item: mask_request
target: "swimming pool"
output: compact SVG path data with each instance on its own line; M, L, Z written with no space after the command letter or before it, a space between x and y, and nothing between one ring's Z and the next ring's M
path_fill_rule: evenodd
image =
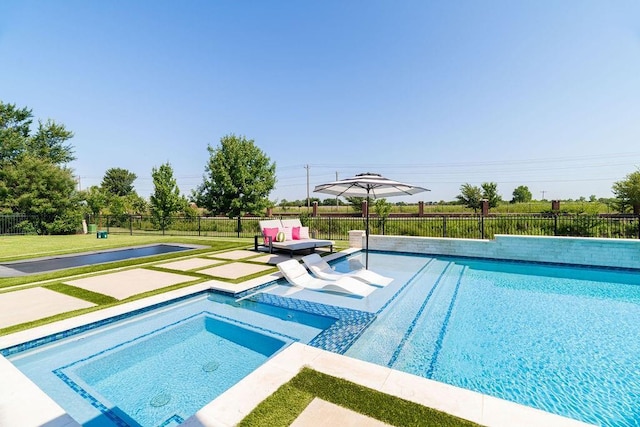
M2 350L6 357L81 424L95 426L161 426L177 425L258 367L270 357L292 342L308 343L336 322L335 318L269 305L240 301L228 296L207 292L196 296L139 313L135 316L124 315L119 318L84 327L82 332L60 339L54 337Z
M11 262L0 263L0 277L12 277L46 272L76 267L117 261L182 251L196 248L196 246L171 244L157 244L151 245L121 249L106 250L81 254L66 255Z
M407 282L393 284L393 295L378 307L376 320L347 351L346 355L591 423L607 426L632 426L640 424L640 337L640 276L637 271L586 268L433 256L412 256L400 254L370 253L370 269L385 275L393 273L385 267L393 264L393 270L411 271L413 277ZM337 270L348 270L347 260L335 264Z

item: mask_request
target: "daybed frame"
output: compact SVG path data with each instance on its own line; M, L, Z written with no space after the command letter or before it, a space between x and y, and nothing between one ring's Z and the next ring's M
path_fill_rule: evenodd
M334 242L329 240L315 239L309 238L307 239L293 240L281 242L274 241L270 235L267 238L268 243L264 244L264 232L263 234L254 236L254 249L257 251L259 247L265 247L269 249L269 253L273 253L274 249L287 252L293 257L294 252L306 250L310 250L310 253L315 252L315 249L321 247L329 247L332 253ZM271 227L276 227L280 228L287 227L295 227L302 226L299 219L288 220L270 220L260 221L261 230Z

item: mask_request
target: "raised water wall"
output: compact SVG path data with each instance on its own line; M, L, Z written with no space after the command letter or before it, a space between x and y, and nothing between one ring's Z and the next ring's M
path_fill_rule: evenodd
M636 239L618 239L596 238L539 236L498 235L492 240L441 238L397 236L369 235L369 247L373 250L486 258L581 265L640 269L640 241ZM351 231L350 236L350 247L365 247L364 231Z

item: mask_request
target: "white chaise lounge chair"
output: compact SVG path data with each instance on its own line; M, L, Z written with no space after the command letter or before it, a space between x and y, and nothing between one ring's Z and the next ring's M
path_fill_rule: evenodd
M344 277L335 281L328 281L312 277L304 267L296 259L292 259L276 264L279 270L291 285L316 291L325 291L357 295L363 297L369 295L375 288L362 282L362 281L348 277Z
M364 269L361 269L345 273L335 271L319 254L311 254L301 258L307 268L317 277L321 279L332 281L338 280L342 278L349 277L358 279L368 284L372 284L381 286L385 286L392 282L393 278L386 277L372 271Z

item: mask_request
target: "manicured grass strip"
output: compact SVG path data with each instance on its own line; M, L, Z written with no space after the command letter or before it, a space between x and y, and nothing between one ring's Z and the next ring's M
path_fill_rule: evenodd
M261 403L246 417L237 425L241 427L289 427L293 422L311 402L315 396L311 393L296 388L290 382L283 385L275 392Z
M70 296L77 298L99 305L103 305L113 303L118 301L116 298L81 288L61 283L50 284L42 287Z
M474 423L442 412L341 379L318 372L308 368L303 368L298 375L257 406L239 425L244 427L273 426L288 426L306 407L314 397L342 406L354 411L392 425L401 426L429 426L450 427L479 426Z

